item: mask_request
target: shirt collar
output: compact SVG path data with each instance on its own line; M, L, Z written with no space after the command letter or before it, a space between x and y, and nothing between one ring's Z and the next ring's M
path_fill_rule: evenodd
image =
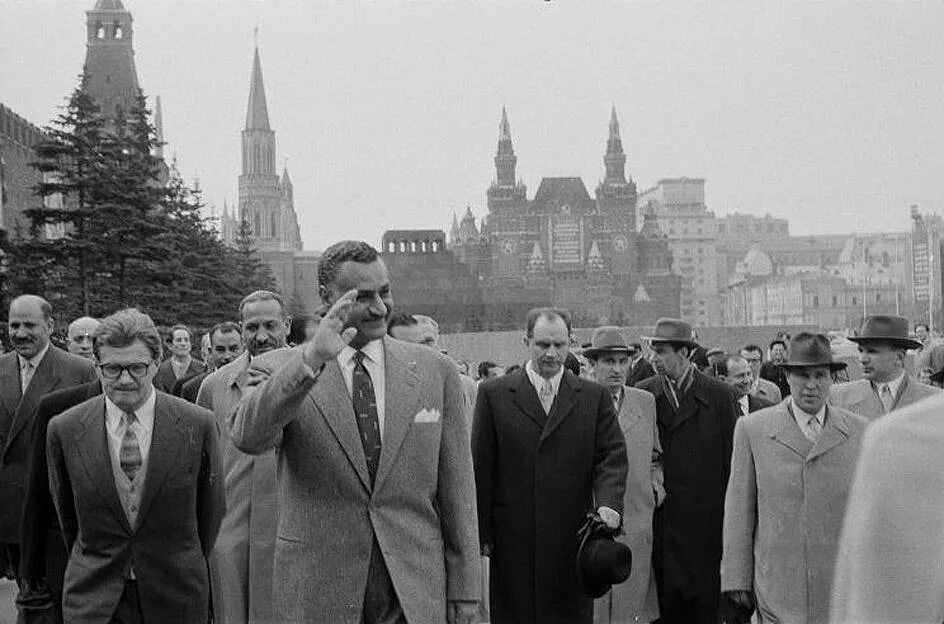
M364 353L367 359L377 364L383 363L383 343L382 339L376 339L369 342L358 350ZM344 347L338 355L338 362L343 367L353 366L353 359L358 349L351 348L349 345Z
M904 379L904 371L901 371L899 375L896 379L887 382L872 384L880 395L881 386L888 385L892 397L897 397L899 391Z
M539 375L535 369L531 360L526 363L525 368L529 378L539 395L545 379ZM562 366L558 373L549 379L555 396L557 395L565 368Z
M744 408L749 411L749 400L748 395L744 395L738 399L739 404Z
M42 360L50 348L50 343L47 343L44 348L31 358L27 359L17 354L19 365L21 370L25 368L28 361L32 365L34 369L38 368Z
M149 395L143 404L134 410L135 415L140 426L150 432L153 428L156 399L156 390L151 386ZM115 404L107 395L105 395L106 417L106 422L110 429L115 431L120 424L124 414L124 410Z
M822 428L823 424L824 426L826 414L826 405L825 403L815 415L810 415L799 407L791 395L790 399L793 415L794 413L794 418L798 420L803 419L803 423L804 425L808 424L810 417L814 416Z

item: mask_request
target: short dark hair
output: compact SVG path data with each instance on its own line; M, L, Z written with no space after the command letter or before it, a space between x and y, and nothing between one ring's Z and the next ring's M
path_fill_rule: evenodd
M395 312L390 318L388 322L387 333L392 336L392 331L394 327L405 327L414 326L419 324L418 320L412 315L402 311L400 312Z
M728 369L727 359L723 360L710 365L710 369L712 376L717 377L727 377L729 368Z
M777 338L770 342L770 343L768 348L772 349L775 345L779 344L783 346L786 351L787 347L787 344L785 340L778 338Z
M246 305L259 301L267 301L271 300L275 301L279 304L282 315L285 315L284 301L282 296L274 291L261 289L252 292L241 300L238 310L241 321L244 309Z
M479 363L477 367L477 373L479 378L484 379L488 374L489 370L498 366L495 362L488 360Z
M207 333L212 344L213 335L218 332L222 334L231 333L235 332L241 335L241 331L239 325L231 321L224 321L214 325Z
M564 368L571 371L574 375L579 376L581 371L581 367L580 362L576 356L573 353L569 352L568 353L563 364Z
M378 251L366 242L346 240L331 245L323 252L318 265L318 281L320 287L327 288L336 282L342 263L350 261L366 264L372 263L380 258Z
M528 313L526 319L526 337L532 338L535 324L539 318L547 318L551 320L558 318L564 321L568 335L571 333L572 325L571 316L568 311L560 308L548 307L532 308Z
M918 322L914 324L914 329L916 332L919 327L924 327L926 331L930 331L930 328L928 324L924 322Z
M513 364L506 369L506 375L509 375L513 373L522 368L522 366L518 364Z
M763 358L763 350L760 346L756 344L751 343L742 347L740 351L746 351L751 352L760 353Z
M119 311L101 320L93 335L93 352L98 359L101 346L106 346L118 348L130 346L136 341L140 340L148 349L154 362L160 362L162 352L161 337L151 318L133 307Z
M186 325L178 324L171 327L168 335L170 340L173 341L173 336L176 331L181 330L186 331L188 335L188 339L192 341L193 339L193 333Z

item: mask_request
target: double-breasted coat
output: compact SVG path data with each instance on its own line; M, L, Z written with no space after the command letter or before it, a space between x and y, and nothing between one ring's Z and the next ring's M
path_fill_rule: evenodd
M231 435L233 420L243 393L237 382L239 374L249 366L249 354L245 351L240 357L205 378L196 397L197 404L214 412L220 432L223 476L227 502L227 509L214 548L209 557L211 586L214 598L214 616L216 624L243 624L247 622L269 622L272 618L272 582L275 544L278 516L277 491L277 469L274 449L256 456L246 454L236 448Z
M652 545L652 523L654 510L665 498L662 467L662 450L658 435L654 397L649 392L625 386L618 416L619 425L626 441L628 462L627 485L624 500L623 534L617 539L630 547L633 557L632 571L628 580L615 586L594 604L594 622L598 624L619 624L655 621L659 616L656 585L651 563Z
M490 562L490 620L496 624L562 623L570 624L589 623L592 619L592 600L579 592L576 581L577 534L588 512L604 505L622 513L627 469L626 447L609 393L601 386L564 371L551 411L547 415L524 368L512 374L482 383L478 390L472 437L481 542L492 547Z
M722 549L722 523L725 491L728 481L734 425L740 413L734 389L693 369L691 385L680 397L677 410L666 395L662 377L656 375L636 386L652 393L656 398L657 421L663 452L663 466L666 500L654 513L653 563L658 586L661 617L669 621L690 621L694 612L704 619L713 619L712 613L716 612L720 593L719 573Z
M830 592L840 531L866 419L840 408L828 405L824 426L815 445L805 437L790 410L790 401L742 417L736 424L731 476L725 501L724 552L721 569L723 590L751 590L756 596L758 622L824 623L828 621Z
M830 403L871 420L878 418L885 415L885 410L880 398L871 382L865 379L861 379L831 386ZM894 398L892 410L896 410L929 397L940 394L940 389L920 382L909 373L905 372L897 394Z

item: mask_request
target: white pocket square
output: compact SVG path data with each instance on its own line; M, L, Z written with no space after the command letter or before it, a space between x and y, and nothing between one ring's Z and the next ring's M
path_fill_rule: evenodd
M414 419L414 423L435 423L440 421L441 415L439 411L435 409L424 409L417 413Z

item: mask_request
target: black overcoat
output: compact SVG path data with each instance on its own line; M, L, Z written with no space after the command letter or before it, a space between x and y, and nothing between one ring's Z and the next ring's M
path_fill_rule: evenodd
M592 621L592 600L581 595L576 584L575 560L578 544L577 533L588 511L604 505L621 513L627 470L626 445L609 395L603 387L565 371L551 413L546 415L524 368L507 376L481 383L478 391L472 437L481 543L494 548L490 561L491 622L495 624L579 624Z
M656 376L639 383L636 387L649 391L656 397L657 421L663 452L662 459L666 500L654 513L653 563L659 592L660 611L665 621L697 621L703 618L692 615L716 611L720 590L720 570L724 500L730 468L734 426L740 411L734 389L693 369L694 378L691 387L680 398L679 410L675 410L665 394L662 377Z

